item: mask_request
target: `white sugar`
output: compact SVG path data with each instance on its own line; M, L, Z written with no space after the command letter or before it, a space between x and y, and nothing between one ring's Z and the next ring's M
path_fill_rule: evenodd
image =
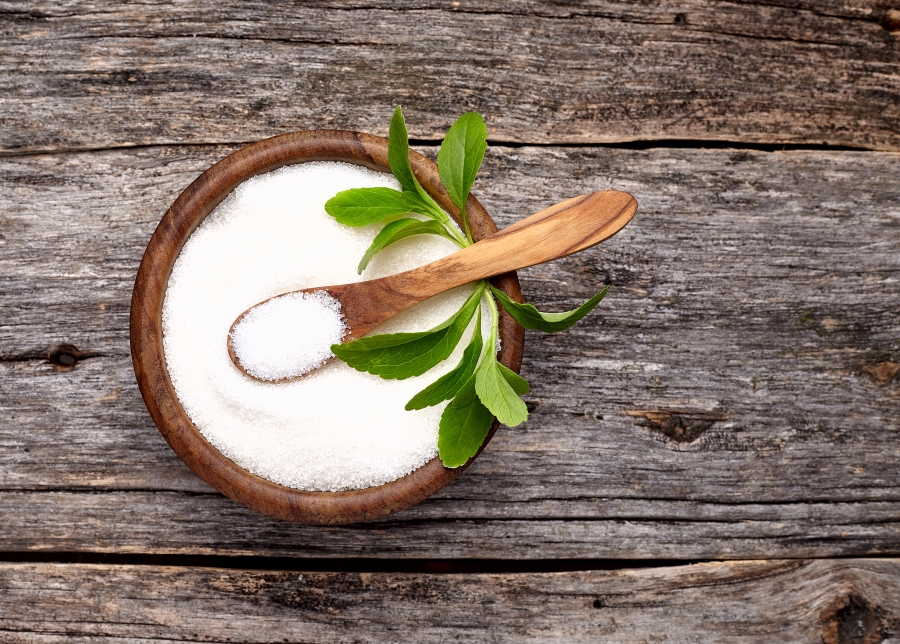
M248 307L285 292L323 285L349 283L411 269L453 252L457 247L439 236L417 236L396 243L377 255L361 277L355 267L381 226L353 228L337 224L324 210L324 202L339 191L357 187L399 187L393 177L348 164L317 162L288 166L244 182L212 212L187 241L178 258L168 284L163 310L164 352L169 373L182 406L203 435L227 457L259 476L293 488L328 491L358 489L391 481L413 471L437 455L437 429L444 405L407 413L403 407L413 395L458 363L463 343L449 359L425 375L396 382L356 371L335 359L297 381L264 384L241 373L230 360L225 339L235 318ZM464 286L410 309L380 327L376 332L421 331L437 325L455 312L472 290Z
M330 349L331 345L341 342L345 329L340 302L324 291L316 291L312 293L293 293L270 299L263 304L252 308L235 327L231 333L232 346L238 359L245 370L252 375L264 380L271 381L300 376L321 365L333 355Z

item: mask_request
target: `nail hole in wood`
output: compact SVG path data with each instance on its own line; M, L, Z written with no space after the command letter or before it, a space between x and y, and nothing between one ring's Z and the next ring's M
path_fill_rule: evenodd
M684 14L679 13L675 15L674 20L675 24L686 24L686 18Z
M94 354L81 351L71 344L62 344L57 347L48 353L47 357L54 370L59 371L70 371L74 369L82 358L89 357Z

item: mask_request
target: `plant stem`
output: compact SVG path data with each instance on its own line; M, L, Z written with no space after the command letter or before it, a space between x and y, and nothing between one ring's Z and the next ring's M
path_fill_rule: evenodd
M471 235L468 219L465 207L465 203L460 210L461 214L461 218L463 221L465 234L469 244L473 244L473 239Z
M450 230L453 235L457 241L458 245L462 248L464 248L471 245L471 240L461 237L456 227L449 221L445 222L445 227Z
M464 248L468 246L469 244L464 240L459 238L458 236L454 235L453 239L452 241L460 248Z
M487 287L487 281L483 281L482 283L485 287L484 294L490 308L492 321L491 328L491 337L489 342L492 347L496 348L496 341L499 331L499 311L494 296Z
M460 235L459 230L453 223L449 216L446 212L439 208L433 209L434 214L438 216L439 220L457 241L458 244L462 249L472 244L472 241L468 234L464 237ZM466 221L464 216L464 222ZM468 228L466 232L468 233Z

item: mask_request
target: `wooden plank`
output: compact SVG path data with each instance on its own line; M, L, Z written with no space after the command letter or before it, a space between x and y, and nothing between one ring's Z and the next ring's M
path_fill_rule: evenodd
M5 90L0 98L0 150L23 151L98 148L167 143L218 143L250 141L294 129L341 127L384 134L393 104L405 105L414 137L439 139L457 114L471 108L485 113L495 141L574 143L671 139L846 145L888 150L900 150L900 38L892 34L887 5L857 0L810 4L786 1L779 5L679 0L643 4L594 0L582 3L416 2L271 4L234 2L126 3L64 2L39 9L22 0L0 4L0 79Z
M134 273L153 226L174 196L227 147L165 147L131 150L7 158L0 161L0 356L0 513L5 519L3 549L286 554L317 556L532 558L566 557L679 558L796 557L898 552L900 388L896 303L900 294L898 154L889 153L813 152L766 153L731 150L626 150L587 148L491 148L477 193L502 225L574 194L614 187L633 192L642 206L624 233L590 252L522 273L525 296L547 310L569 308L610 282L611 293L596 313L560 336L528 335L524 373L532 383L529 423L513 430L502 429L467 474L431 500L372 528L308 529L266 519L217 496L180 463L153 427L135 387L128 354L127 311ZM68 370L41 357L65 342L90 355Z
M897 502L766 502L722 503L673 499L630 499L614 491L591 491L588 480L581 499L569 488L549 482L543 499L514 494L510 487L518 480L484 471L497 462L477 463L478 471L417 506L382 521L341 527L306 527L264 517L212 492L162 492L143 490L8 490L0 493L0 512L4 518L2 552L87 552L138 554L175 554L395 559L408 558L545 560L550 559L650 559L695 560L713 556L723 559L772 556L785 557L823 557L853 554L896 554L900 549L897 539L900 523ZM484 485L505 486L494 494ZM545 468L559 467L547 456Z
M11 642L153 641L302 642L531 642L674 642L719 641L748 643L836 644L894 642L900 620L900 560L885 559L822 561L750 561L702 564L668 568L540 574L461 574L457 575L313 573L143 566L0 564L0 637Z

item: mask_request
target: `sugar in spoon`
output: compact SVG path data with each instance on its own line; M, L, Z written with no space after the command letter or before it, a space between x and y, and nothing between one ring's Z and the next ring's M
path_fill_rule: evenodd
M325 292L340 303L345 329L343 342L359 338L397 314L431 297L461 285L567 256L595 245L616 234L631 220L637 209L637 202L629 193L607 190L574 197L536 213L478 242L436 261L412 270L376 279L349 284L313 287L275 296L251 307L238 316L232 325L227 338L228 353L236 367L251 378L268 382L281 382L298 379L309 372L286 378L263 379L249 372L242 363L232 339L236 328L249 313L275 299L292 294Z

